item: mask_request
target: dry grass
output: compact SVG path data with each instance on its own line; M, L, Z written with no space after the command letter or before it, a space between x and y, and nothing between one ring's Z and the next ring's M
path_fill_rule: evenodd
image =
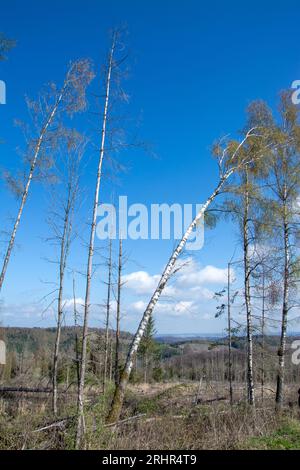
M297 447L299 411L297 407L286 406L281 415L274 413L274 399L271 387L265 394L264 406L258 401L256 411L245 405L243 385L235 387L235 404L231 408L228 399L208 403L204 401L228 396L226 384L214 383L200 385L193 382L179 383L153 384L142 384L128 387L122 419L142 414L139 418L122 423L114 429L105 427L104 420L110 402L112 389L106 397L95 399L94 390L86 405L87 441L85 446L89 449L111 449L178 450L265 448L284 445L289 448ZM72 448L74 443L75 422L70 420L65 427L34 433L33 431L53 421L47 402L36 403L33 410L31 403L23 399L9 403L2 400L0 404L0 449L65 449ZM72 404L68 406L63 403L63 416L73 416L76 412L76 407ZM295 401L295 390L289 390L287 400ZM286 425L286 420L294 420L291 425ZM196 397L203 401L197 402Z

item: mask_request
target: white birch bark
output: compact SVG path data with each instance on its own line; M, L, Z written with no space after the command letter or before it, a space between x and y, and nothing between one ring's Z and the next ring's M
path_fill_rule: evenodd
M250 283L251 271L249 253L249 201L248 178L248 171L246 168L245 173L245 187L244 204L243 227L244 268L244 279L245 301L247 325L247 390L248 402L251 406L255 404L254 382L253 377L253 327L252 323L251 300Z
M113 59L115 47L115 35L114 37L110 53L106 81L106 85L104 107L101 136L101 142L97 176L93 207L93 211L89 245L87 266L86 279L86 289L84 309L84 316L82 345L81 360L80 377L78 393L78 419L75 445L77 449L80 447L84 434L85 429L84 416L84 391L86 367L87 351L88 328L90 309L90 304L91 284L93 263L94 247L96 227L97 211L99 202L99 198L105 147L109 99L110 95L111 78L113 63Z

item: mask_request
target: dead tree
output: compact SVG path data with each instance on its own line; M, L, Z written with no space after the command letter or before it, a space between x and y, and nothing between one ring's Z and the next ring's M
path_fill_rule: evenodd
M95 239L97 212L98 208L101 182L102 178L104 157L106 156L106 140L108 136L108 131L109 111L111 111L109 104L112 97L112 85L114 79L116 84L120 77L120 65L124 60L124 58L119 60L115 58L117 52L121 47L121 31L115 30L112 35L112 42L105 71L105 80L104 107L102 119L101 138L96 184L93 203L93 211L88 251L88 255L86 277L86 287L84 309L83 330L82 335L80 379L78 395L78 418L75 447L79 448L82 444L85 431L84 414L84 391L87 356L88 324L89 325L91 286L93 266L93 259L95 247ZM124 99L124 93L120 90Z
M232 375L232 338L231 315L231 300L232 302L230 289L231 281L231 265L232 264L228 263L228 267L227 300L227 310L228 316L227 314L228 328L228 374L229 386L230 400L230 404L233 405L233 398Z
M275 324L281 321L272 318L272 314L276 308L278 310L281 293L280 277L276 269L276 266L280 265L280 257L276 249L266 249L263 237L257 239L262 244L263 248L262 250L259 245L255 247L253 257L255 268L252 274L253 279L257 281L254 285L257 294L255 299L261 301L261 314L259 319L260 323L261 343L261 364L260 369L261 373L260 377L261 389L261 401L264 402L265 394L264 395L266 376L266 351L267 343L265 339L268 323Z
M75 207L77 203L79 192L79 167L85 148L85 139L75 131L67 132L65 138L65 142L62 148L62 159L57 158L56 166L60 185L56 183L55 188L63 186L62 190L55 189L53 204L54 206L50 222L54 235L54 241L59 245L59 258L58 262L59 270L59 278L57 308L57 322L53 361L52 382L53 388L52 405L54 414L57 415L57 379L61 331L64 314L64 304L63 300L65 276L72 237ZM61 165L59 165L61 159Z
M234 173L244 168L254 159L263 157L263 152L258 143L262 140L257 130L252 127L246 134L241 142L232 142L223 149L221 144L215 146L215 154L218 159L219 171L219 180L214 190L188 227L182 238L170 257L161 276L160 280L147 306L129 350L125 366L121 374L119 383L115 390L114 396L109 414L106 421L110 423L118 421L121 412L125 391L133 365L135 356L148 323L150 317L163 291L175 268L176 261L182 252L192 232L197 226L198 222L202 219L206 210L215 199L219 195L225 184ZM250 141L255 140L257 147L254 153Z
M93 77L91 69L91 63L87 60L79 60L71 64L65 78L62 88L58 90L54 84L51 84L50 91L40 96L36 102L27 100L27 103L30 111L33 115L34 127L37 131L37 136L29 140L27 152L27 157L29 164L29 170L24 183L17 180L8 173L4 175L7 182L20 198L20 205L9 240L0 276L0 293L2 288L18 229L28 197L31 184L37 169L41 167L41 164L47 160L47 152L52 149L60 135L59 126L59 120L64 113L73 114L86 108L86 89Z
M109 246L108 271L107 294L106 310L105 331L104 357L104 362L103 385L103 393L105 393L107 376L108 364L109 335L110 315L111 304L112 270L112 242L110 239Z
M76 300L75 283L75 279L73 276L73 314L74 318L75 334L75 355L77 383L77 393L78 391L80 379L80 354L79 347L78 326L78 321L77 304Z
M119 243L118 269L117 292L117 298L116 321L116 326L115 349L115 383L117 387L119 380L120 358L120 325L121 303L121 298L122 276L122 238L120 238Z
M232 284L231 273L232 265L240 263L240 261L235 261L231 260L228 264L227 271L227 288L215 293L215 299L220 299L224 296L227 290L227 304L223 303L217 306L217 313L215 314L215 318L219 318L224 314L227 308L227 319L228 341L228 376L229 388L230 404L233 405L233 375L232 371L233 367L232 354L232 341L233 331L232 324L231 305L234 304L236 298L239 292L237 290L232 296L231 291L231 282ZM223 376L224 379L224 373Z

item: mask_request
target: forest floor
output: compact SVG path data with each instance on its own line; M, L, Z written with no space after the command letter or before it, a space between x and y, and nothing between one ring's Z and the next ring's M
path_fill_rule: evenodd
M115 428L105 426L104 417L107 412L112 390L104 397L97 396L94 389L90 391L86 406L86 449L143 449L147 450L246 449L300 449L300 415L296 400L296 392L293 386L287 386L287 401L281 413L275 413L273 387L266 386L263 404L257 390L257 401L255 410L245 404L245 388L243 384L234 386L234 405L230 407L227 384L221 383L172 382L168 383L142 384L130 385L127 392L121 422ZM50 399L42 398L40 404L30 402L28 396L8 402L4 397L0 401L0 449L67 449L73 447L75 427L75 420L65 418L75 414L75 406L62 402L61 415L57 421L64 420L60 426L46 427L53 422L49 408Z
M207 384L184 383L147 385L143 384L131 387L126 399L126 410L128 415L144 415L134 423L130 421L120 426L111 442L113 448L122 449L213 449L300 449L300 415L297 405L297 391L287 387L287 394L290 400L280 413L274 413L274 391L271 386L266 386L264 396L264 403L258 398L255 411L245 404L245 388L243 384L234 387L234 405L230 407L227 384L214 382Z

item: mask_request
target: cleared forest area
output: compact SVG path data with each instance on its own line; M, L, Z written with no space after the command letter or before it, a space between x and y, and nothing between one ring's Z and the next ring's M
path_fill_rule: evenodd
M254 411L247 403L247 374L245 368L245 338L241 337L236 343L233 352L233 403L230 404L228 373L228 346L224 337L212 340L199 339L164 342L155 341L155 346L148 362L147 379L145 383L145 362L142 353L138 356L125 397L123 411L117 425L105 425L105 419L114 389L112 372L104 394L98 390L103 379L105 351L97 346L103 344L105 330L93 329L89 351L86 397L86 449L131 449L154 450L158 448L168 450L175 449L296 449L300 447L300 410L298 404L298 375L296 366L287 369L284 406L280 413L274 413L274 398L276 394L276 377L274 355L279 342L279 337L267 337L265 347L268 352L263 385L260 367L256 368L255 383L257 394L257 404ZM53 420L51 404L51 378L52 350L55 340L55 329L35 329L10 328L1 330L1 334L10 346L7 364L1 371L0 394L1 411L0 426L0 449L67 449L73 447L76 418L76 369L74 346L75 328L62 328L62 360L58 369L58 416ZM132 338L130 334L121 332L121 361L124 361ZM256 365L261 361L261 338L256 337L254 355ZM290 337L290 345L297 337Z

